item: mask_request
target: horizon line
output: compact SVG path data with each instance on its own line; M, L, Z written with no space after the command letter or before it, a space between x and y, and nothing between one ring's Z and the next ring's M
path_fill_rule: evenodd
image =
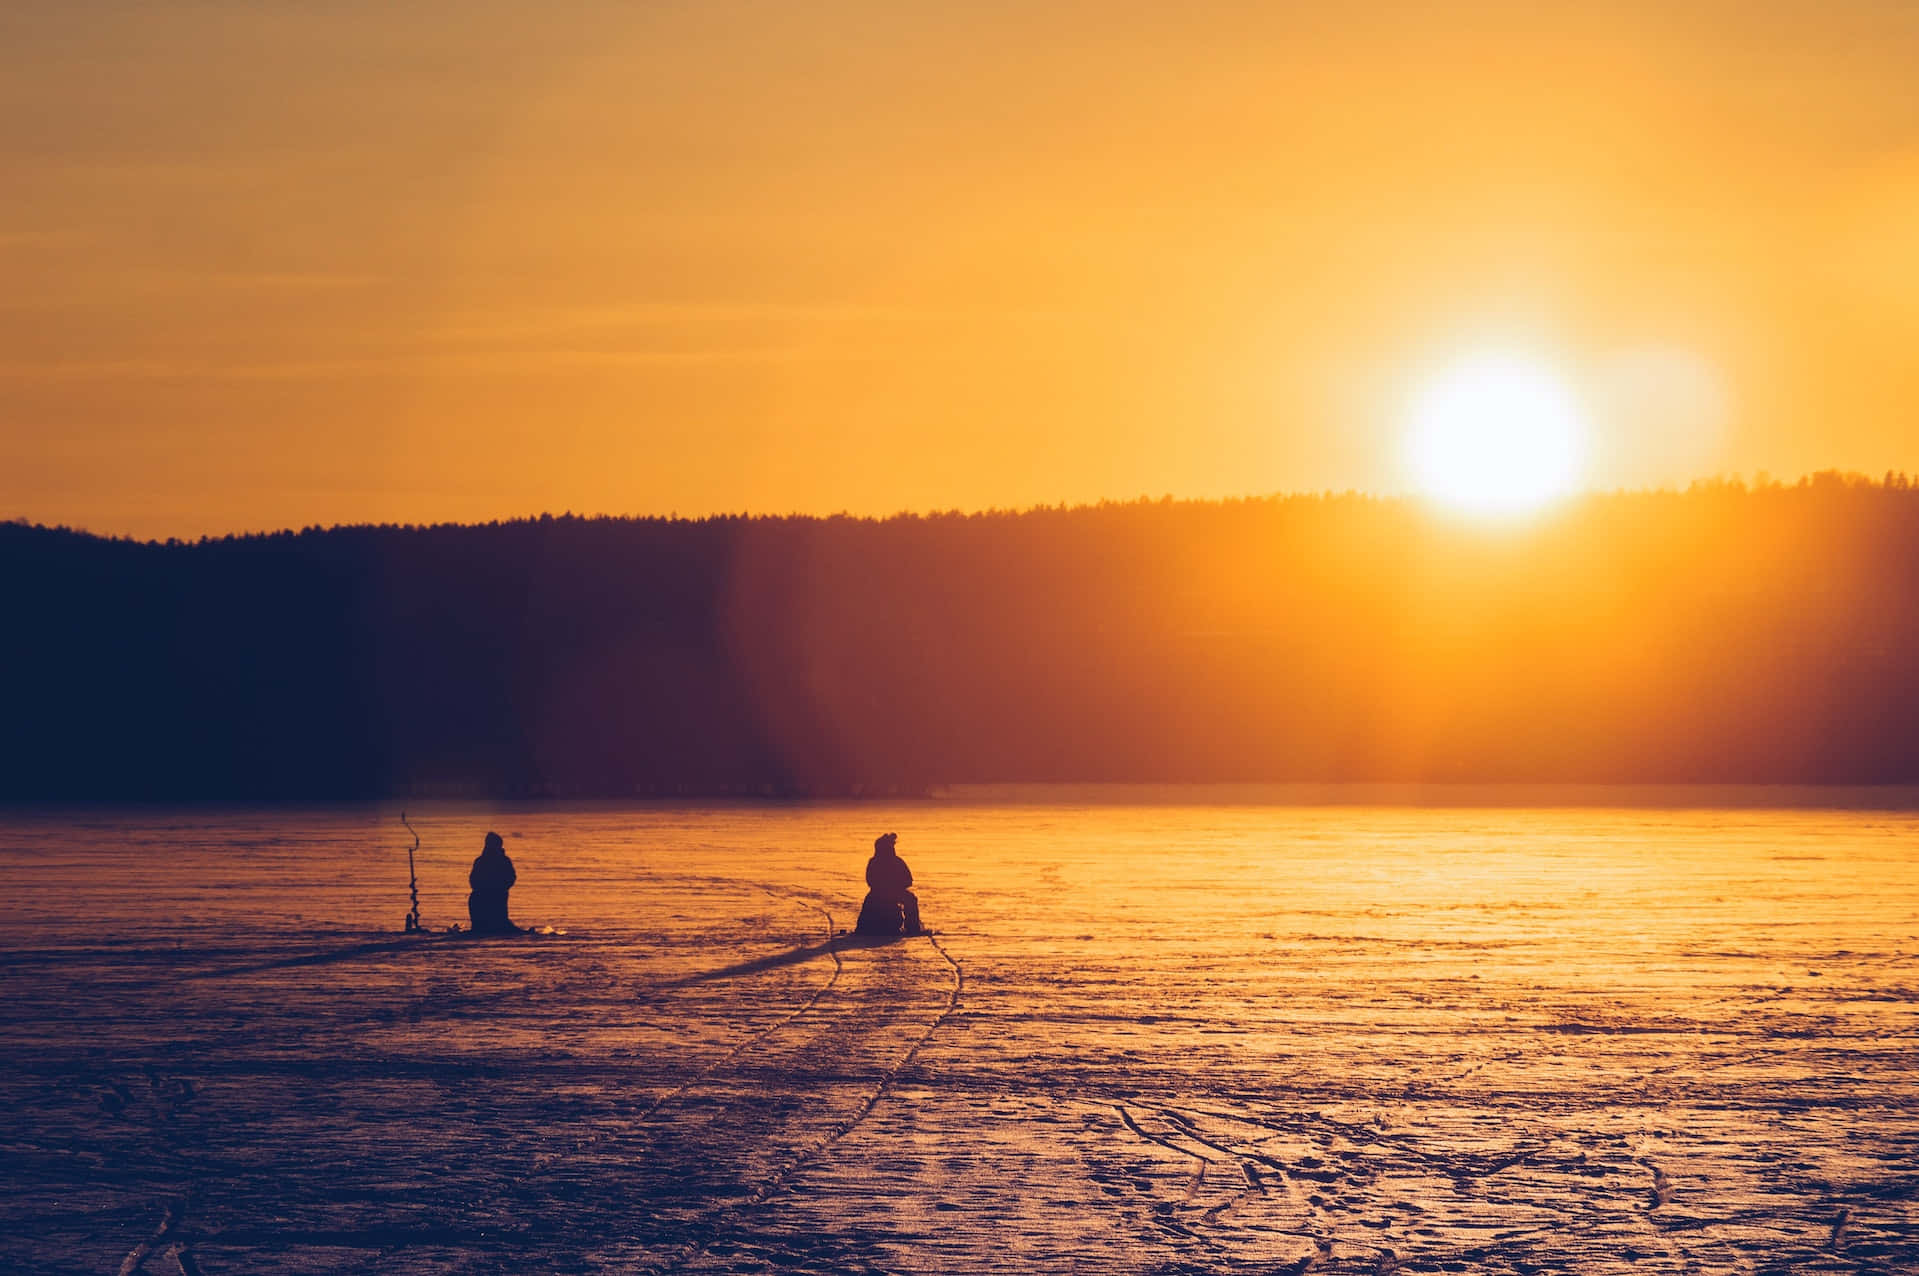
M468 520L454 519L415 522L357 521L254 528L162 537L105 531L66 522L48 523L21 514L0 518L0 526L84 536L103 541L164 546L366 530L422 530L508 526L552 521L700 523L748 521L847 521L876 524L929 519L1015 517L1149 506L1224 506L1301 501L1361 501L1389 505L1418 505L1437 519L1463 526L1504 527L1543 523L1592 500L1681 496L1704 492L1759 492L1788 491L1822 485L1900 491L1919 489L1919 476L1892 469L1877 477L1861 471L1828 468L1802 472L1794 479L1782 479L1765 470L1696 477L1683 484L1577 489L1544 507L1513 514L1481 516L1444 511L1428 495L1409 490L1381 491L1358 488L1295 489L1224 496L1139 495L1014 506L906 508L884 513L856 514L844 508L833 511L714 510L702 513L578 512L569 508L557 515L548 510Z

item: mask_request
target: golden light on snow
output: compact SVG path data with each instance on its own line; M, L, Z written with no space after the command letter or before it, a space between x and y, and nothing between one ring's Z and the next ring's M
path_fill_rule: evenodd
M1567 381L1545 360L1524 354L1492 353L1470 357L1449 365L1416 388L1406 407L1403 426L1407 462L1417 488L1432 499L1461 512L1489 516L1514 515L1538 509L1570 491L1580 476L1590 436L1586 415Z

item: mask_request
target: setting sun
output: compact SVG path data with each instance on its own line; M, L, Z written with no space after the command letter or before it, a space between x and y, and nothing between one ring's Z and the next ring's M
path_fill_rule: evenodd
M1436 501L1463 512L1480 515L1511 515L1535 510L1569 491L1579 476L1589 433L1584 411L1567 383L1546 363L1523 355L1482 355L1449 366L1417 388L1407 407L1404 426L1408 465L1418 489Z

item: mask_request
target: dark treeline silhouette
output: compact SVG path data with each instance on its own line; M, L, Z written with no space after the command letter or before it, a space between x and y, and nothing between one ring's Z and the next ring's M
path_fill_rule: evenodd
M357 527L159 544L0 524L5 690L0 796L15 798L288 798L426 792L490 794L887 793L969 781L1520 780L1874 783L1919 780L1919 494L1898 475L1881 484L1823 474L1793 486L1698 485L1686 492L1595 495L1525 527L1481 528L1427 514L1417 503L1347 495L897 517L528 520L479 526Z

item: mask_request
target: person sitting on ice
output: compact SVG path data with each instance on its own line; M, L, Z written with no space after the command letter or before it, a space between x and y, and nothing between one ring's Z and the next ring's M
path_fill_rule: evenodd
M913 881L911 870L896 852L897 834L889 832L875 840L875 852L865 868L868 890L854 931L859 934L894 936L921 934L922 930L917 898L910 889Z
M469 877L471 892L468 903L472 932L478 934L499 934L518 933L520 929L509 918L508 893L516 881L516 873L499 834L490 831L486 834L483 850L474 862Z

